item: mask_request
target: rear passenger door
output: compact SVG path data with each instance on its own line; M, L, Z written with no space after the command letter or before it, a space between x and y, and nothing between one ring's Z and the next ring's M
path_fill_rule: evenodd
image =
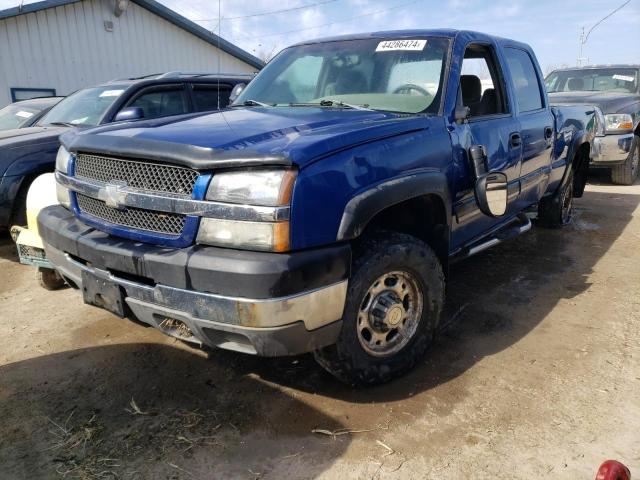
M521 208L537 202L542 196L546 190L550 179L554 130L553 129L554 121L552 113L546 104L546 98L542 78L530 53L521 48L506 46L504 51L515 100L517 115L520 125L522 149L522 164L520 174L521 194L518 202Z
M170 84L144 88L138 92L125 104L124 108L138 107L142 109L144 115L142 119L149 119L158 118L189 113L191 110L190 101L184 84Z
M193 84L191 87L191 93L195 112L202 112L213 111L225 108L229 105L229 100L232 89L230 85L224 83L218 84Z

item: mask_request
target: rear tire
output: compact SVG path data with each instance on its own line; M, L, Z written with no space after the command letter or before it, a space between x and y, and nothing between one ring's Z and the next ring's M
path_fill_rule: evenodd
M559 228L571 223L573 209L574 185L573 170L566 181L554 195L541 199L538 205L538 222L543 226L549 228Z
M342 322L342 329L336 344L314 352L316 361L339 380L352 385L372 385L387 382L409 371L421 360L433 341L444 301L445 283L441 265L433 250L425 243L412 236L393 232L381 232L363 242L354 261Z
M629 156L623 164L612 167L611 174L612 182L619 185L633 185L638 176L640 160L640 137L636 134L633 139L631 150Z
M50 269L48 268L38 267L36 273L36 277L40 286L45 289L50 291L62 289L66 285L63 279L56 270Z

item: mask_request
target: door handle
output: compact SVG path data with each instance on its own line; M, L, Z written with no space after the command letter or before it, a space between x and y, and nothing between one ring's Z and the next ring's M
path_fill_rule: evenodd
M544 130L544 136L545 140L548 140L552 138L553 136L553 128L549 126L546 126Z
M519 148L522 144L522 139L520 133L515 132L509 135L509 147L512 149Z

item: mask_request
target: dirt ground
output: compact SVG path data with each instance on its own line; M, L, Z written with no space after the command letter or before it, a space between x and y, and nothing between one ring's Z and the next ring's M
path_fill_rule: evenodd
M596 177L578 203L574 225L558 231L538 229L453 266L444 328L428 358L409 375L388 385L360 391L342 386L317 367L310 356L272 360L219 351L206 353L186 346L159 333L82 304L77 291L44 292L35 282L33 269L17 264L13 245L5 238L0 243L0 479L196 479L369 478L395 479L536 478L593 479L598 465L607 458L620 459L640 477L640 184L617 188Z

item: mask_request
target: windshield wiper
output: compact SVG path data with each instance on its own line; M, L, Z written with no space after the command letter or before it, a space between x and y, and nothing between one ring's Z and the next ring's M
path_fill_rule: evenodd
M272 107L276 104L272 104L266 103L251 99L249 99L240 104L234 104L230 105L233 107L242 106L253 106Z
M320 101L320 106L329 107L335 106L343 108L349 108L359 110L368 111L372 111L368 104L359 105L347 103L340 101L326 99Z
M292 107L334 107L356 109L356 110L373 111L368 104L359 105L347 103L340 101L328 100L326 99L319 102L292 102L286 105Z
M75 127L79 125L77 125L72 123L66 122L52 122L47 124L47 125L52 126L56 126Z

